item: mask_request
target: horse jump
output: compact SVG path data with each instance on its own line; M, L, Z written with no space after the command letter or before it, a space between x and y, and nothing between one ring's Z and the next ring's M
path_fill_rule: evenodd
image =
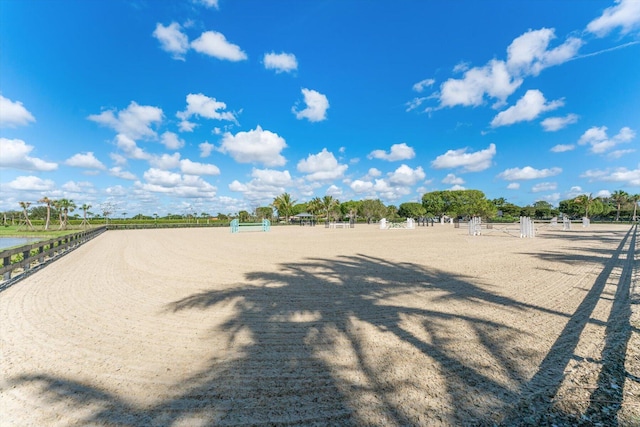
M231 232L236 233L243 231L259 231L266 232L270 231L271 222L267 219L263 219L261 223L240 223L238 219L233 219L230 224Z

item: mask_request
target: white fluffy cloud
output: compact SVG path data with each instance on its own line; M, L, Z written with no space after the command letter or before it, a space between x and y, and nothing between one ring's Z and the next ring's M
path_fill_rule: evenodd
M139 147L138 147L136 142L131 138L123 134L118 134L115 139L117 147L124 152L126 158L141 160L149 160L152 156Z
M587 178L591 181L599 181L620 183L631 186L640 186L640 168L632 170L623 167L619 168L600 170L596 169L587 171L580 176L583 178Z
M549 48L550 41L555 38L554 29L543 28L539 30L531 30L514 39L507 49L507 61L492 59L483 66L470 68L466 67L456 67L458 71L465 70L461 79L450 78L440 85L440 91L438 95L441 107L466 106L478 106L484 103L486 97L496 100L494 106L503 105L508 97L520 87L525 77L538 74L545 68L562 63L574 58L583 44L581 39L573 37L569 38L560 45L554 48Z
M150 165L154 168L164 170L168 170L173 169L179 167L181 154L177 152L176 153L170 154L165 153L161 155L156 155L152 156L148 159Z
M161 143L168 149L172 150L176 150L182 148L185 144L184 140L180 139L176 133L166 131L161 136Z
M455 185L461 185L465 183L464 179L460 178L455 175L450 173L451 174L447 174L445 178L443 178L442 183L446 184Z
M0 127L10 127L23 126L35 121L34 116L25 108L21 102L17 101L13 101L0 95Z
M393 186L401 186L405 187L412 186L424 179L426 175L422 167L418 167L413 169L408 166L403 164L394 171L388 174L388 182Z
M291 72L297 70L298 66L297 60L294 54L288 53L281 53L277 54L273 52L264 54L263 62L266 69L272 69L276 71L276 73Z
M195 162L187 159L180 160L180 166L181 172L185 174L196 175L220 175L220 169L216 166L212 164L207 164Z
M442 107L451 107L459 105L466 106L478 106L482 104L485 96L496 99L502 104L522 83L522 79L513 77L507 69L505 62L493 59L483 67L475 67L465 72L462 79L456 79L450 78L441 85L440 90L440 102Z
M35 176L19 176L12 181L7 184L8 188L15 190L22 191L49 191L55 189L55 183L51 180L47 179L43 179Z
M256 129L245 132L238 132L235 136L228 132L224 134L219 151L223 153L228 154L236 161L240 163L254 163L258 162L270 167L277 166L282 166L286 163L286 159L280 154L283 149L287 147L285 139L274 133L257 126Z
M187 35L182 32L182 27L177 22L172 22L169 26L165 26L157 22L156 28L153 33L154 37L159 40L162 49L171 54L174 59L184 60L185 55L189 48L189 43Z
M187 104L187 108L183 111L176 113L176 117L181 118L180 130L189 132L193 130L196 125L188 120L193 117L200 117L210 119L237 122L235 115L232 112L226 111L227 106L224 102L218 101L199 92L198 94L188 94L186 98Z
M527 166L523 168L513 168L507 169L499 174L498 177L505 180L509 181L522 180L527 180L545 178L558 175L562 172L562 169L558 167L549 168L545 169L537 169Z
M269 203L276 197L286 191L286 188L292 185L293 181L288 171L280 171L268 169L253 169L251 176L251 181L247 183L242 183L236 180L229 184L229 190L242 193L246 199L254 203Z
M325 147L321 152L316 154L311 154L305 159L300 160L297 165L297 169L298 171L306 174L306 179L310 181L325 181L341 178L349 165L339 164L333 153L327 151Z
M119 166L116 166L109 169L109 173L113 176L123 179L128 180L134 180L138 178L132 173L123 169L123 168Z
M558 100L547 102L541 91L537 90L528 90L522 98L514 105L496 115L490 124L493 127L507 126L522 121L530 121L535 119L542 113L546 111L550 111L560 107L565 104L562 100Z
M621 33L626 34L640 27L640 2L636 0L616 0L616 5L605 9L602 15L590 22L587 26L588 31L600 37L603 37L616 28L621 27Z
M215 147L212 143L204 142L198 145L200 152L200 157L204 158L209 157L211 153Z
M579 117L575 114L571 113L564 117L550 117L543 120L541 124L544 130L548 132L552 132L560 130L571 124L577 123Z
M553 191L557 189L557 183L553 182L542 182L544 183L539 183L533 186L531 190L534 194L535 193L546 191Z
M195 50L200 53L214 57L223 60L227 60L235 62L245 60L247 59L247 55L239 46L229 42L223 34L215 31L207 31L202 33L199 37L191 42L190 46Z
M554 49L548 50L549 42L555 38L555 29L543 28L539 30L530 30L522 35L513 40L507 50L508 57L507 62L507 66L511 73L515 75L538 75L542 69L565 62L576 56L579 49L583 43L581 39L572 37L568 39L562 44Z
M95 194L96 192L93 183L86 181L76 182L78 181L68 181L61 186L64 191L67 197L69 198L84 197L88 194Z
M590 145L590 151L597 154L601 154L611 149L619 144L628 142L635 138L635 131L628 127L624 127L614 136L610 138L607 134L607 126L597 127L594 126L587 130L580 138L578 142L579 145Z
M135 140L141 138L153 138L157 137L156 132L152 129L152 125L161 123L164 114L160 108L151 106L142 106L133 101L127 108L118 112L115 110L106 110L99 114L88 116L88 119L95 122L113 129L120 134L124 135L131 139Z
M607 154L607 158L612 159L619 159L625 156L627 156L637 151L634 149L626 149L624 150L616 150L612 151Z
M37 171L51 171L58 168L58 164L29 156L30 153L34 150L33 146L26 144L23 140L15 139L0 138L0 167Z
M65 165L73 167L88 169L92 169L105 170L106 166L95 157L93 152L88 152L86 153L80 153L76 154L65 161Z
M373 178L378 177L382 175L382 172L376 168L371 168L368 170L367 177Z
M136 188L144 191L171 195L176 197L191 198L211 198L215 197L217 189L213 186L198 176L186 174L182 175L168 171L153 168L149 168L143 175L146 182L136 182Z
M391 145L389 154L383 150L375 150L371 152L368 156L369 160L375 158L390 161L395 161L411 159L415 157L415 152L413 148L404 143Z
M423 180L426 176L421 166L413 169L406 165L402 165L394 171L387 173L387 177L383 179L377 179L372 177L378 174L371 172L361 179L357 179L348 183L350 189L361 197L368 198L382 198L386 200L397 200L411 193L411 187Z
M304 97L304 102L306 106L303 110L297 111L296 106L292 107L292 111L298 119L307 119L312 122L322 121L326 119L326 112L329 107L329 103L326 96L314 90L303 88L301 91Z
M324 195L331 196L338 198L342 197L343 193L342 189L332 184L327 189Z
M351 190L358 194L366 193L372 190L374 185L373 183L369 181L359 180L354 180L354 181L350 183L350 186Z
M455 150L449 150L444 154L439 156L431 162L431 166L436 169L455 168L463 168L463 170L471 172L479 172L487 169L492 165L492 160L496 153L496 148L495 144L491 143L488 148L475 152L468 153L466 148Z

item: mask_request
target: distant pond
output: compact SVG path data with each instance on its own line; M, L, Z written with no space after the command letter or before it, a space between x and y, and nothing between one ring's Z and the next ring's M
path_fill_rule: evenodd
M24 245L42 240L41 238L36 238L12 237L0 237L0 251L11 247Z

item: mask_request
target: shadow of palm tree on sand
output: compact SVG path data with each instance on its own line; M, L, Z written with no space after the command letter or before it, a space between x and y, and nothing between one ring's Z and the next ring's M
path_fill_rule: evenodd
M70 380L37 375L14 378L13 384L30 383L40 384L49 399L68 399L90 408L82 424L137 425L449 425L525 425L544 420L525 411L519 416L523 401L535 397L543 410L550 410L549 396L541 397L534 388L554 389L571 353L577 330L564 331L533 377L521 369L517 357L526 358L531 354L516 354L509 342L525 333L500 320L457 308L470 305L490 306L514 312L547 311L491 292L475 279L408 263L394 263L360 254L352 256L306 259L300 262L280 264L278 272L249 272L244 282L225 290L207 290L173 302L166 307L167 314L200 309L216 317L223 307L234 311L210 330L211 335L226 338L215 342L226 347L207 362L207 368L176 385L177 395L142 409L113 395ZM475 349L488 356L495 366L481 366L468 350ZM465 332L476 347L465 346L465 337L452 337L451 328ZM585 299L587 306L572 320L583 323L593 294ZM500 379L488 373L490 369L502 372ZM627 307L618 309L626 316Z

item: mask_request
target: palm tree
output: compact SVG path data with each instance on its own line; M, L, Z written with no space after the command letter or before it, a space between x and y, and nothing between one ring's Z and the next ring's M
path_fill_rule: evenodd
M272 204L274 208L278 211L278 215L279 217L284 215L286 223L290 222L289 221L289 217L292 213L293 207L297 201L292 199L290 194L285 192L275 198Z
M619 221L620 217L620 214L621 206L629 200L629 194L622 190L617 190L612 193L612 194L610 198L615 203L617 208L616 221Z
M18 204L22 207L25 220L25 224L30 228L28 229L34 230L34 228L29 218L28 212L27 210L31 204L31 202L26 202L22 201Z
M60 229L66 229L68 222L68 213L75 210L76 206L73 200L67 199L60 199L58 202L59 209L61 209L61 218Z
M320 198L319 197L315 197L307 203L307 208L308 212L314 215L317 215L322 209L322 202Z
M48 230L50 223L51 208L54 201L45 196L39 200L38 199L38 203L45 204L47 209L47 213L45 225L44 230Z
M322 209L326 213L326 217L327 221L329 221L331 212L338 206L339 206L339 202L338 200L333 198L333 196L327 195L325 195L320 201Z
M588 193L590 194L585 194L578 196L574 199L574 202L578 205L584 207L585 211L585 217L587 217L588 219L589 213L589 209L591 206L594 200L592 193Z
M60 200L53 200L52 203L53 208L57 211L58 215L59 223L60 224L59 228L63 228L63 210L61 205Z
M82 205L81 208L83 211L83 220L81 224L81 226L88 226L89 224L87 217L87 213L88 211L92 206L86 203Z

